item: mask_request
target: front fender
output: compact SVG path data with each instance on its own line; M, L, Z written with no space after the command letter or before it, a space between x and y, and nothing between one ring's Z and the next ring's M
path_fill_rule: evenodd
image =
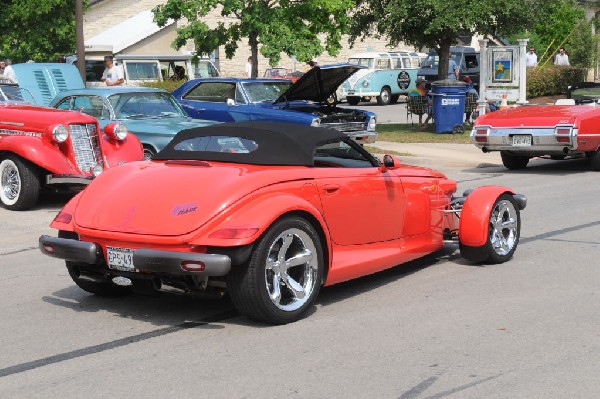
M0 142L0 152L4 151L13 153L42 168L54 174L77 174L81 173L69 160L59 148L60 144L56 145L52 144L40 137L17 136L1 137Z
M120 141L109 138L106 134L103 134L100 142L101 149L106 167L113 167L125 162L130 162L143 160L143 149L140 140L133 134L128 134L124 141Z
M205 230L203 234L194 238L190 244L195 245L201 245L221 247L241 246L253 243L267 230L272 223L286 213L295 212L304 212L309 214L319 223L327 241L330 242L330 235L320 211L311 201L298 196L282 193L271 193L266 196L261 196L253 199L237 209L219 223ZM215 238L214 234L225 229L253 229L253 234L247 237L221 238Z
M467 196L462 208L459 225L459 239L462 244L473 247L480 247L486 244L488 236L489 224L489 219L492 208L497 198L504 193L515 194L511 189L501 186L484 186L476 189Z

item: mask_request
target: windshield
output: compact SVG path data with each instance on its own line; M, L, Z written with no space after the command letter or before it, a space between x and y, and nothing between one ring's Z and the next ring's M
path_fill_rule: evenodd
M439 58L437 54L435 53L430 53L427 58L423 62L421 67L424 68L432 68L437 69L438 67L439 62ZM451 56L455 61L458 65L460 58L460 52L455 52L451 51Z
M156 93L151 92L147 93L122 93L109 96L108 99L115 111L116 119L136 118L151 117L155 118L162 117L180 117L185 116L184 112L176 102L172 96L167 93Z
M374 68L373 67L374 59L372 58L349 58L348 61L349 64L357 65L362 66L368 67L370 69Z
M12 86L0 86L0 101L24 101L21 91L19 87L15 85L10 85Z
M253 103L258 102L273 102L279 98L291 85L291 81L283 80L280 82L243 82L242 84L248 97L249 101Z

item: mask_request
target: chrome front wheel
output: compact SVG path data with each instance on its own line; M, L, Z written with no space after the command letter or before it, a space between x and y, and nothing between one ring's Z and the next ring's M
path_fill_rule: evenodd
M498 256L505 256L512 252L518 241L519 233L519 219L516 207L509 199L504 199L496 202L490 216L489 231L489 238L492 249Z
M3 207L12 210L24 210L32 207L37 201L39 194L40 187L39 176L34 172L34 167L29 165L26 161L14 155L10 155L0 160L0 200Z

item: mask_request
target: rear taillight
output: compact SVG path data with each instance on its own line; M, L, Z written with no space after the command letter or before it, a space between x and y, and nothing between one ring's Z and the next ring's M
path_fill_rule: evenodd
M555 132L556 142L559 143L570 143L573 130L574 129L570 126L558 126L555 128Z
M68 213L61 211L60 211L54 219L54 222L58 222L68 224L72 221L72 215Z
M487 143L488 140L487 140L489 132L489 128L487 127L475 127L473 130L472 136L474 137L475 142L480 143Z
M209 238L228 239L238 239L247 238L251 237L259 231L259 228L249 227L241 227L237 228L227 228L215 231L209 235Z

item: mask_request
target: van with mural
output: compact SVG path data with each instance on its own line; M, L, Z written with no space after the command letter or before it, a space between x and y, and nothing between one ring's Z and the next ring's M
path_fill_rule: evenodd
M344 82L341 89L342 95L350 105L355 105L362 101L370 101L371 97L376 97L378 105L386 105L397 102L400 95L405 94L414 87L421 59L419 53L404 51L395 51L391 52L366 52L353 55L348 59L348 63L365 67Z

